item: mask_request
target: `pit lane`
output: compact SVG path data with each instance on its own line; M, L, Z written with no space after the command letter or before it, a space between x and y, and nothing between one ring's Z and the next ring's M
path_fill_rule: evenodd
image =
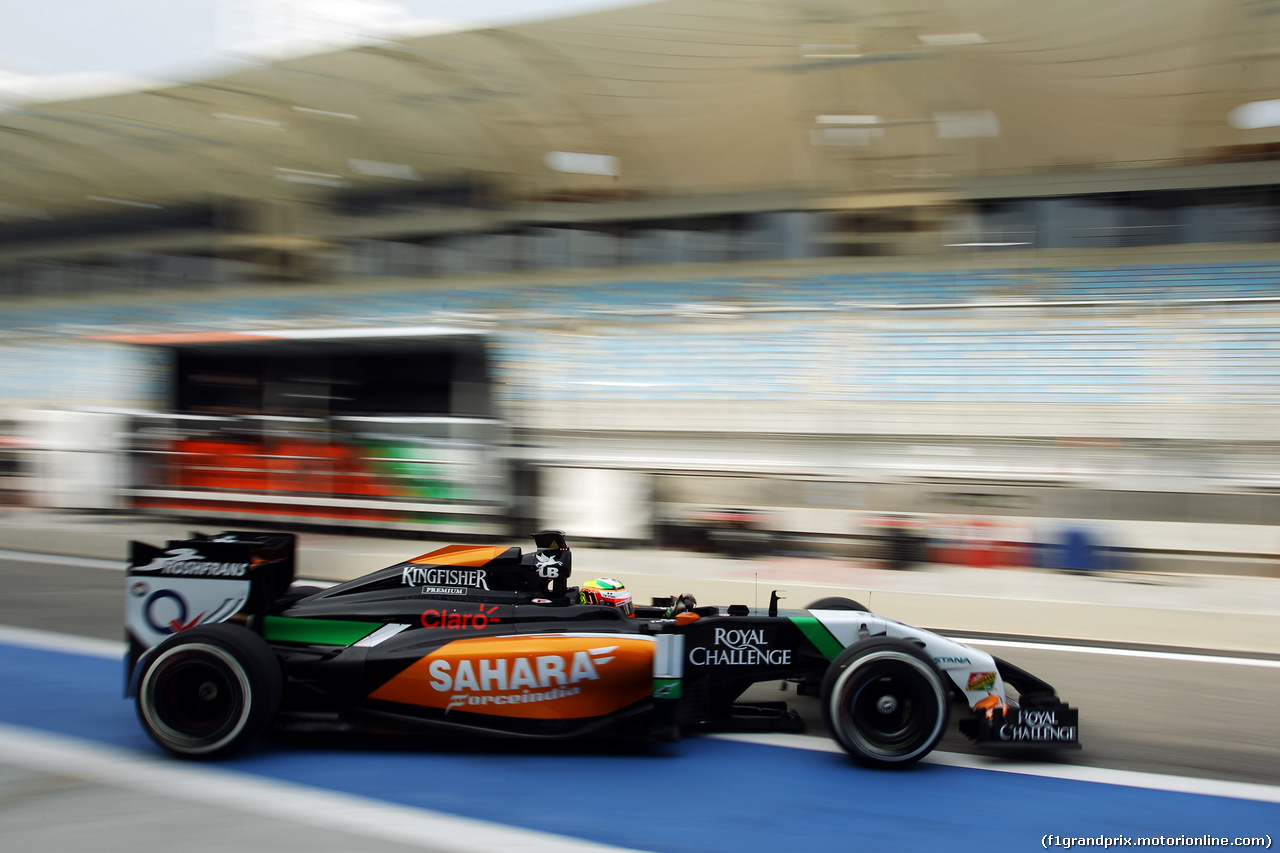
M1227 655L1196 650L1119 647L1089 643L1063 644L1032 637L966 638L968 642L1018 665L1054 685L1063 698L1081 711L1083 749L1055 751L1037 757L1058 763L1280 785L1280 727L1275 724L1274 708L1280 707L1280 660L1266 656ZM0 581L7 593L0 600L0 624L116 641L122 637L123 575L114 562L40 556L36 559L10 553L0 555ZM744 699L787 700L807 723L811 737L826 737L817 700L773 685L756 685ZM961 753L976 752L966 739L952 730L939 749Z
M619 755L586 748L477 747L395 751L288 742L229 763L230 768L290 785L306 784L415 808L442 808L449 813L640 849L769 849L767 843L791 845L800 831L811 849L847 849L848 831L897 848L906 837L924 843L939 833L949 836L982 815L1002 826L1001 837L1008 840L1011 816L1019 836L1047 832L1133 831L1229 834L1254 822L1275 824L1280 805L1114 787L949 766L974 751L962 737L948 736L935 763L906 774L864 772L828 749L816 700L760 684L749 698L788 699L810 724L809 751L702 737ZM1280 784L1280 736L1271 713L1280 697L1280 670L1267 658L1187 654L1134 657L1096 646L1042 646L1028 639L988 639L988 643L1022 643L988 649L1045 678L1081 710L1083 750L1034 756L1068 776L1081 770L1116 770L1269 785ZM17 650L0 640L0 659L38 683L5 702L0 721L143 753L153 751L119 692L119 663L67 651ZM0 560L0 580L9 592L0 602L0 623L116 643L121 638L122 573L83 564L9 557ZM590 808L565 814L560 802L620 803L628 825L665 825L694 833L697 844L678 838L607 838L590 828ZM1060 804L1086 802L1095 824L1063 826ZM740 825L753 831L719 830L712 841L700 828L714 816L714 826ZM522 802L518 808L485 809L485 802ZM921 825L916 808L926 802L932 816ZM438 780L449 780L445 802Z

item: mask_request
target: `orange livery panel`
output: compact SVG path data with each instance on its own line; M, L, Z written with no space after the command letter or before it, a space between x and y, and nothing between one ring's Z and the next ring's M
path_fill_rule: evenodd
M369 695L374 699L454 711L533 719L576 719L607 715L652 695L654 639L627 635L597 634L469 638L450 642L406 668Z
M477 567L483 566L510 550L502 547L449 545L407 561L416 564L447 565Z

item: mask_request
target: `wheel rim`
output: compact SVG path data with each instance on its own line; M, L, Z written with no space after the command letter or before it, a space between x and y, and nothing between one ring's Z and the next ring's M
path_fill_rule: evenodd
M936 678L925 664L909 655L891 651L886 651L867 656L845 671L836 686L836 727L839 735L850 740L857 751L876 758L891 760L908 760L927 750L941 731L944 716L941 712L945 699Z
M164 652L149 666L140 687L140 708L146 724L163 744L174 750L190 754L199 754L213 751L234 739L249 721L252 689L244 669L230 653L215 645L194 643L175 647Z

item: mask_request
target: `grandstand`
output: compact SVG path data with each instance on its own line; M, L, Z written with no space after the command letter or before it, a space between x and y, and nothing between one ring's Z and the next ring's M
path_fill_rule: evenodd
M1113 545L1203 567L1272 567L1280 544L1274 477L1280 397L1280 126L1240 118L1271 102L1270 4L1086 0L1071 15L981 0L911 9L755 0L668 0L556 21L386 40L245 68L222 77L78 100L14 102L0 113L0 416L28 440L3 446L37 476L9 487L29 502L474 533L568 516L591 538L633 538L664 521L711 507L750 505L790 541L846 539L877 513L909 511L942 524L960 516L1017 527L1005 538L1031 542L1047 519L1103 522ZM110 488L80 489L65 471L104 470ZM78 465L90 452L128 459L126 468ZM83 412L84 424L29 414L53 409ZM1170 525L1191 525L1200 533L1175 544ZM600 508L644 522L610 526Z

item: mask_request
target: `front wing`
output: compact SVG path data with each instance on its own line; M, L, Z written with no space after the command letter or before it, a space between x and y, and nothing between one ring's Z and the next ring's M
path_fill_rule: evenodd
M1034 707L1000 707L977 713L971 718L960 721L960 731L982 748L1079 748L1078 710L1057 700L1049 702L1037 702Z

